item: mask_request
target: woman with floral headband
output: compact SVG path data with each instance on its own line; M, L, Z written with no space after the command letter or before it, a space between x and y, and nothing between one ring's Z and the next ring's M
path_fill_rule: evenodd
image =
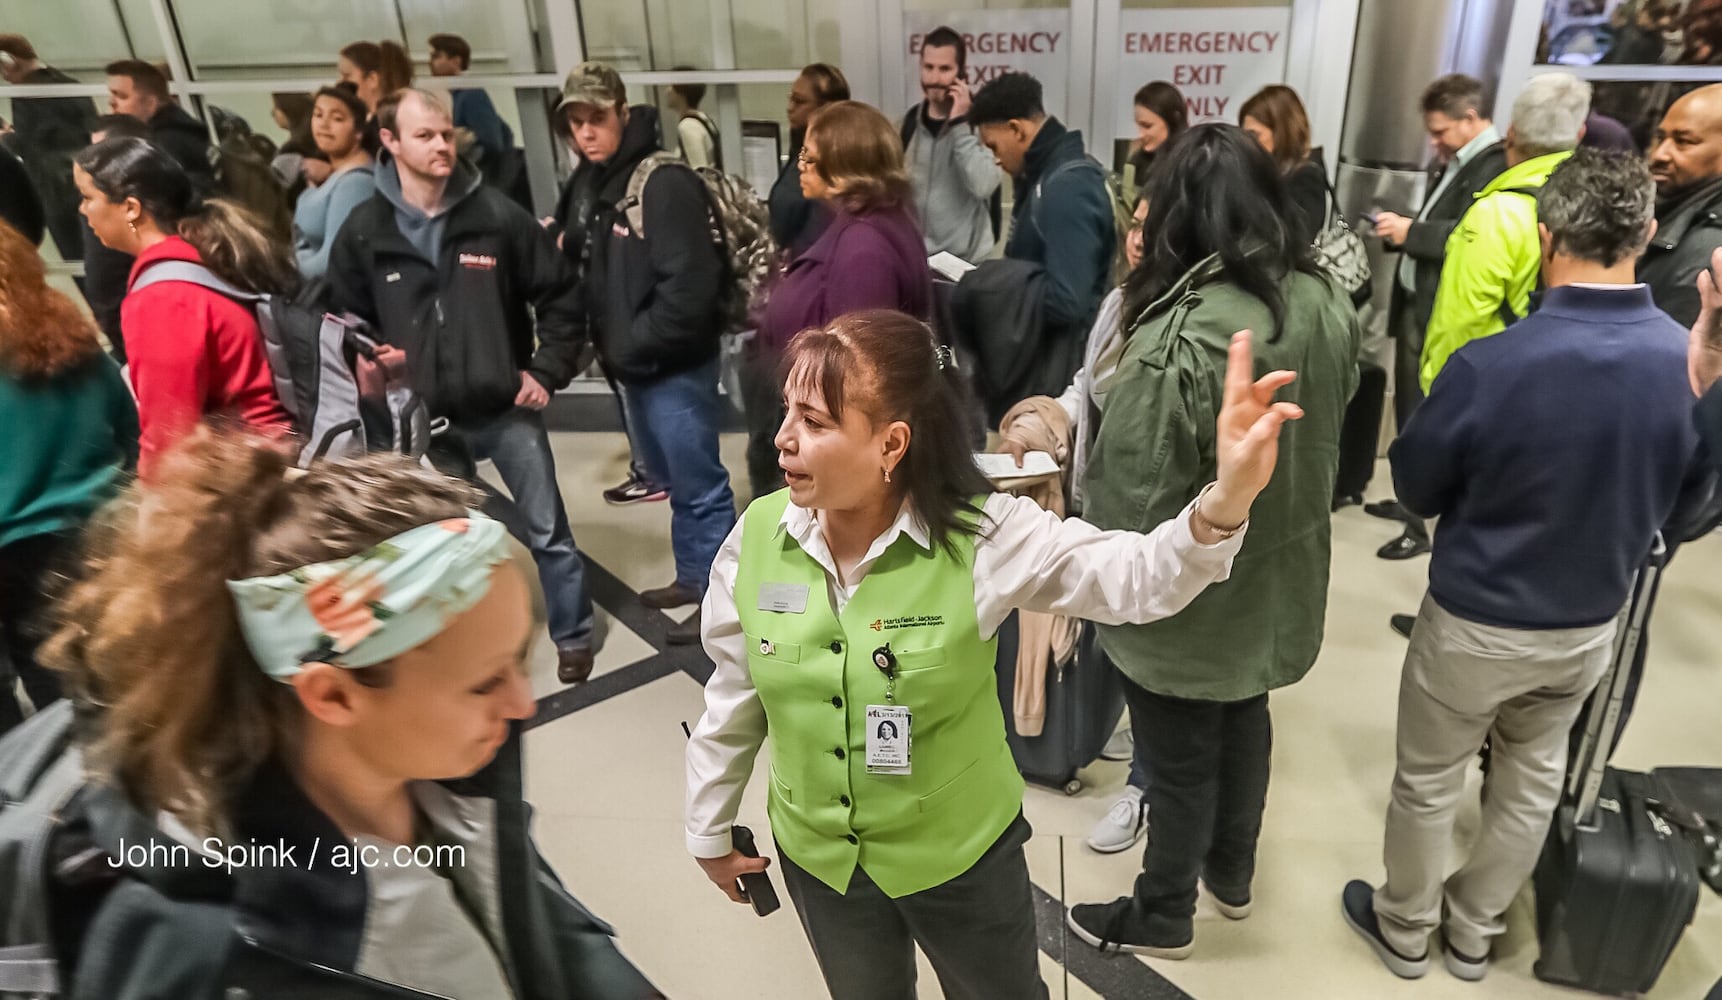
M81 868L57 865L50 897L72 898L87 919L60 947L69 996L123 1000L252 996L527 998L646 998L660 995L614 947L609 929L569 896L533 845L520 789L517 731L534 708L522 661L545 625L532 562L497 523L473 511L469 487L400 461L378 457L287 476L287 458L262 444L202 428L164 457L162 478L113 510L92 539L93 565L67 597L46 658L64 671L82 714L78 744L89 772L54 854L99 859ZM47 739L73 713L66 708L31 719L13 737ZM241 865L208 864L210 851ZM157 849L139 862L138 845Z

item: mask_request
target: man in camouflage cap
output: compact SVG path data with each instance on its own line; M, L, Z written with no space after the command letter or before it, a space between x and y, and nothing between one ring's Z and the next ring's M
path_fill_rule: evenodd
M727 271L721 231L703 181L681 161L662 153L656 109L645 105L628 106L623 81L609 65L587 61L567 75L555 117L582 162L568 181L555 214L564 250L579 271L581 303L601 361L622 396L631 439L649 481L669 485L676 580L640 595L647 606L664 609L698 604L705 593L711 563L735 521L734 497L717 447L721 408L717 390L722 313L720 300ZM667 636L673 644L699 641L698 613Z

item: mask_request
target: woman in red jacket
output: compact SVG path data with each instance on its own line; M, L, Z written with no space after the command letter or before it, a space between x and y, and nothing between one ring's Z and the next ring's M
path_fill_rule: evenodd
M82 198L80 210L103 245L136 256L121 312L121 324L141 426L139 474L148 479L159 455L206 416L221 415L272 435L289 432L292 422L277 395L253 307L188 281L168 279L130 293L151 266L167 260L201 264L227 283L247 292L281 294L294 284L294 270L284 247L274 246L242 207L224 200L201 201L178 162L152 144L137 138L111 138L87 148L75 158L74 176Z

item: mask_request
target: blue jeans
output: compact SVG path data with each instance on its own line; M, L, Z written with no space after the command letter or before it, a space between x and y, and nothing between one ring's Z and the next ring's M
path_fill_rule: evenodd
M629 411L625 395L618 384L612 383L612 388L615 392L619 411L630 450L630 474L654 491L667 489L666 480L655 477L647 470L641 457L641 449L637 443L642 433L635 418Z
M737 519L728 473L721 461L717 441L722 409L717 384L719 362L715 358L701 366L649 382L623 382L624 405L635 431L634 446L651 482L668 484L672 514L671 536L676 565L676 582L701 594L707 589L712 561Z
M512 504L519 516L513 519L525 527L526 541L537 565L547 604L550 634L559 650L590 648L594 611L584 585L584 562L576 547L558 485L554 463L541 413L517 407L485 424L461 428L475 460L491 459L513 499Z

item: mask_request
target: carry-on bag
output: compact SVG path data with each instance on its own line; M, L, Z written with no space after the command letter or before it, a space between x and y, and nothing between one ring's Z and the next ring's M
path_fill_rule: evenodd
M1095 761L1117 727L1124 710L1122 678L1100 650L1094 624L1084 621L1073 660L1066 665L1048 664L1043 730L1038 736L1024 737L1017 732L1013 710L1018 641L1018 616L1014 611L999 628L997 663L999 695L1005 719L1008 743L1020 772L1033 783L1062 789L1067 795L1076 795L1084 786L1076 772Z
M1659 575L1666 562L1666 549L1659 535L1649 559L1640 571L1622 617L1611 664L1589 700L1584 737L1570 767L1567 786L1534 875L1540 956L1532 971L1541 980L1616 996L1643 993L1653 986L1696 909L1700 881L1692 848L1686 837L1661 815L1653 776L1607 767L1631 667L1648 619Z

